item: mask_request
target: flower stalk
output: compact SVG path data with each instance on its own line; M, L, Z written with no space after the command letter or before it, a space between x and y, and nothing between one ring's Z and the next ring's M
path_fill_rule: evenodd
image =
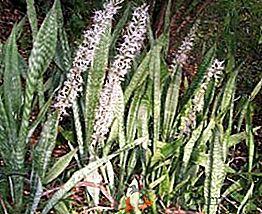
M211 66L208 68L204 78L203 82L200 87L197 91L193 98L188 107L187 110L181 118L181 124L179 128L180 133L188 135L188 134L192 132L190 131L195 128L196 124L196 119L197 113L203 111L204 105L204 97L209 83L213 80L214 80L217 86L219 82L223 73L224 67L223 65L224 61L219 61L218 59L214 59Z
M124 35L122 44L116 50L117 54L114 59L111 65L107 76L106 81L100 96L99 106L96 112L95 124L94 128L93 139L93 146L100 142L104 141L105 136L108 132L114 118L114 107L118 99L119 94L118 90L122 88L120 85L125 76L131 68L133 60L134 60L136 55L140 52L143 46L143 43L146 37L146 29L148 17L148 8L145 4L136 9L133 13L132 19L127 27Z

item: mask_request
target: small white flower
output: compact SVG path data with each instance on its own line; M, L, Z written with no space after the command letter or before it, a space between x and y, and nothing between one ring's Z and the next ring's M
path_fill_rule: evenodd
M196 20L198 21L194 24L189 33L185 38L182 43L182 44L179 48L176 55L175 54L175 59L174 59L179 65L183 66L187 61L189 52L192 50L194 42L196 38L196 34L199 24L199 20Z
M224 61L220 61L217 59L215 59L212 64L210 68L207 71L206 78L209 82L214 76L215 81L218 82L221 77L222 73L223 75L224 65L223 67Z

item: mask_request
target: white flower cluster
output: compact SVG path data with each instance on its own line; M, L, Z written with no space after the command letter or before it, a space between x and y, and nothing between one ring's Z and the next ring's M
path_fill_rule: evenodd
M215 80L216 84L218 83L220 79L222 74L223 74L224 66L224 61L220 61L217 59L216 58L213 62L211 67L209 68L205 77L206 78L206 82L209 82L213 77Z
M192 105L190 109L190 111L186 112L185 115L181 117L181 124L179 128L180 132L186 134L190 134L191 130L195 128L196 122L196 117L197 113L202 111L204 106L204 96L207 89L207 87L211 80L214 78L216 84L218 84L224 69L223 65L224 61L220 61L216 59L215 59L212 64L207 70L207 72L204 78L204 81L199 89L196 93L192 101Z
M133 13L132 19L128 25L126 29L125 34L123 37L123 41L119 48L117 48L117 54L114 58L114 60L109 70L105 85L101 93L100 98L99 106L96 113L96 119L94 127L93 140L93 144L103 141L105 136L108 132L114 118L114 107L120 95L121 86L121 82L131 67L134 59L137 54L141 51L144 41L146 37L146 31L148 16L148 8L145 4L135 9Z
M192 108L192 104L190 103L188 108L186 108L186 112L181 116L180 121L181 119L180 125L178 129L181 134L189 135L190 134L192 129L194 129L196 125L196 112Z
M199 25L199 21L198 19L191 29L189 33L185 38L182 43L182 44L179 48L175 56L175 59L178 64L182 67L187 61L189 52L192 50L194 43L194 42L196 38L196 33Z
M120 6L118 6L122 1L119 0L115 1L111 1L105 4L104 5L104 10L96 11L93 19L93 23L91 27L84 32L84 39L82 43L78 49L74 58L72 67L67 75L66 81L64 83L63 87L61 88L53 106L55 108L60 110L62 115L66 115L66 108L72 107L72 104L75 100L80 92L82 92L82 83L83 85L82 73L86 71L89 67L92 62L94 55L95 49L99 43L101 36L112 22L113 18Z
M224 69L223 63L225 62L223 61L219 61L218 59L214 59L214 60L211 66L207 70L207 72L204 78L204 81L201 86L199 90L196 94L193 99L193 103L194 109L197 113L198 112L202 111L204 104L204 96L207 89L207 87L210 81L214 78L216 84L218 84Z
M143 42L146 37L146 32L147 28L146 28L148 16L148 7L145 5L141 5L143 6L138 7L133 13L132 19L128 26L127 26L125 35L123 37L123 42L117 50L117 53L111 66L111 71L115 73L122 79L131 67L132 62L136 55L141 49L143 44Z

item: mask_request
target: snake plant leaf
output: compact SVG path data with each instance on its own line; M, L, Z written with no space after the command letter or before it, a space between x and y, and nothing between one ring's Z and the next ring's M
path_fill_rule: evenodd
M126 145L127 141L126 142L125 127L124 120L125 112L124 97L122 89L120 85L116 85L113 87L117 87L116 91L117 90L119 95L116 103L114 109L114 114L118 122L117 121L118 129L118 135L119 147L122 148Z
M8 119L7 114L5 109L3 99L2 101L2 97L0 94L0 153L2 158L4 159L5 163L9 164L10 161L12 161L12 156L10 152L12 148L12 145L9 144L8 135L9 135L11 131L10 131Z
M169 34L169 28L172 14L171 9L172 11L171 7L172 9L172 0L168 0L168 2L166 8L165 16L164 21L164 28L163 32L167 34L168 36Z
M179 93L181 81L182 73L180 67L176 67L178 68L174 71L172 72L175 72L174 77L172 74L165 100L164 114L163 127L163 135L164 139L167 139L169 137L171 130L175 117L178 104Z
M76 153L77 151L77 149L74 149L67 154L59 158L59 159L48 171L44 179L43 180L43 184L47 184L49 183L59 176L66 168L69 164Z
M150 144L149 135L149 129L148 125L149 121L150 107L146 99L142 98L139 108L137 118L137 135L138 137L142 137L145 136L146 138L146 139L141 146L141 161L143 169L143 172L146 173L147 166L149 162L151 156L151 152L149 148Z
M50 96L50 98L48 100L40 110L36 118L32 124L30 125L27 138L29 139L32 135L39 124L44 121L46 114L48 111L52 102L53 96Z
M105 33L102 34L101 39L98 45L95 50L95 53L92 65L89 73L88 76L87 84L85 93L86 93L85 107L85 111L86 137L86 144L87 148L90 142L91 136L93 132L95 119L95 115L97 107L99 104L100 93L101 93L108 63L108 59L109 49L111 41L111 26L108 26L105 32Z
M33 214L35 213L41 198L43 192L43 188L41 180L37 173L33 172L31 176L30 182L32 189L31 187L31 191L29 205L26 211L26 214Z
M208 50L203 59L203 60L198 69L197 74L195 78L190 86L186 92L185 96L183 98L182 102L183 104L187 103L189 99L193 97L200 86L205 76L207 70L210 66L213 58L214 58L215 51L216 49L216 45L214 45Z
M55 146L56 141L57 131L59 119L59 115L56 111L48 116L47 120L43 126L39 142L38 143L35 147L33 153L33 167L34 171L36 171L41 179L42 180L46 177L46 173L48 169L49 164L52 152Z
M152 189L153 189L166 179L166 175L162 175L162 176L158 178L151 183L149 184L149 188Z
M159 194L164 197L169 191L170 185L170 179L168 171L167 166L163 166L162 170L163 170L162 174L165 175L165 179L160 183L159 190Z
M83 134L82 130L83 130L81 123L79 112L79 109L77 101L75 101L77 100L73 101L72 105L74 121L75 130L77 139L77 143L78 143L80 157L83 157L84 155L84 145Z
M43 126L39 142L38 142L33 151L33 169L31 173L31 183L30 181L32 191L30 196L32 203L32 204L28 210L28 213L34 213L36 209L40 199L43 190L42 189L42 180L45 178L46 174L49 164L52 152L55 146L59 116L57 112L53 112L48 116L47 120Z
M116 189L115 182L115 175L113 165L111 162L112 161L108 161L105 166L105 169L107 177L109 182L109 186L112 192L113 191Z
M144 83L145 80L149 73L149 69L148 67L151 55L151 52L149 51L144 58L138 67L135 71L128 86L127 87L124 92L125 99L125 103L127 103L129 100L133 92Z
M0 45L0 75L3 75L4 65L4 61L3 63L4 59L4 46L1 42ZM2 91L1 88L3 87L0 87L0 93Z
M70 68L72 59L71 57L71 53L69 44L68 40L67 35L64 28L62 27L61 26L58 30L58 39L55 56L55 62L58 67L64 72L68 72Z
M223 119L223 115L227 112L231 105L231 102L233 102L232 97L233 99L233 93L235 90L235 85L237 74L238 73L237 70L235 72L231 73L229 78L225 86L221 103L221 109L220 113Z
M252 196L255 185L254 182L252 182L249 189L245 195L242 201L241 202L239 208L238 206L237 214L247 213L245 211L245 206L246 206L248 201L251 196Z
M209 214L215 214L217 213L218 205L219 200L221 195L220 196L221 187L222 187L225 176L225 168L223 158L222 144L219 129L216 127L213 132L213 138L210 142L210 146L209 150L208 159L205 169L206 176L205 181L204 189L205 205L205 212Z
M197 141L202 133L204 122L200 122L202 123L194 130L193 131L189 140L186 144L184 148L183 157L183 164L185 169L187 169L190 159L192 156L192 152L193 154L194 147Z
M236 145L237 144L246 139L247 139L247 135L246 131L242 131L244 132L240 132L236 134L234 134L230 136L228 142L228 146L227 144L228 148L229 148ZM254 133L262 128L261 127L260 125L259 127L257 127L253 128L252 132Z
M38 25L37 22L37 17L36 10L34 4L34 0L26 0L27 8L27 15L30 25L32 31L33 39L35 39L37 35L38 28L37 25Z
M67 34L64 28L64 22L62 10L60 1L58 3L56 9L57 13L58 31L58 39L55 56L55 62L58 66L61 69L65 72L69 71L71 64L72 59L71 56L71 52L68 40Z
M57 26L55 6L58 2L56 1L44 20L38 32L33 44L33 48L29 57L29 66L27 74L24 105L23 108L22 120L20 128L19 136L20 140L20 147L24 148L26 138L28 130L30 113L33 97L39 77L42 75L47 68L54 55L56 46L57 36Z
M207 117L209 112L211 108L211 105L214 99L216 91L215 82L216 81L211 81L208 85L206 92L205 91L204 101L203 114L203 118Z
M243 188L241 184L241 180L238 180L236 181L225 190L221 196L221 198L225 198L233 192L239 191L243 189L241 188Z
M26 21L26 17L23 17L21 20L21 22L20 20L16 26L16 39L17 41L20 37L23 31L23 27L24 27Z
M110 129L109 135L107 139L106 143L103 149L103 154L108 155L111 147L116 140L119 134L118 129L119 125L118 127L118 121L119 120L115 119L112 124L111 127L111 131Z
M18 64L20 72L21 75L23 79L26 79L26 75L28 68L28 66L24 58L19 54L18 55Z
M253 90L250 96L250 101L253 101L256 96L260 91L262 86L262 78L257 84Z
M248 100L250 99L245 98L241 106L240 107L240 114L237 125L237 132L240 132L241 128L242 125L245 117L248 106L250 101Z
M127 145L113 154L109 155L109 156L98 159L88 164L88 165L81 169L75 172L69 179L52 197L47 203L41 213L42 214L46 214L64 197L66 193L72 189L77 183L84 179L84 178L95 170L96 170L100 167L105 164L112 159L117 156L122 152L129 150L142 143L144 139L142 138L138 139L132 144Z
M13 29L11 34L7 42L5 49L5 57L4 84L4 98L7 115L9 119L10 126L12 130L13 133L16 133L16 121L18 118L20 110L22 98L21 91L22 91L21 84L20 76L20 72L18 69L18 51L16 43L16 34L15 36L16 29L16 25Z
M248 172L251 172L253 167L253 162L255 150L254 138L252 126L252 116L251 103L249 103L248 106L246 114L246 132L247 134L246 139L248 150Z
M137 117L137 133L139 137L145 136L149 136L149 131L148 127L149 115L150 107L148 101L144 98L143 97L140 103L139 108L139 109ZM147 146L143 147L146 148L147 148Z
M144 91L144 85L143 87L139 87L137 91L136 91L131 103L128 114L127 119L126 131L127 139L127 143L131 142L134 140L136 132L136 126L137 116L141 99L143 95Z
M127 177L130 177L133 173L137 163L138 158L139 148L135 148L130 154L130 155L126 164L127 168L126 166L127 170L126 170L127 172Z
M64 202L60 201L59 203L54 206L54 208L57 214L61 214L70 213L70 210L69 212L68 208Z
M160 54L162 49L162 45L160 39L152 50L149 65L149 71L151 79L153 79L153 128L153 151L155 152L156 147L154 146L157 141L158 141L160 132L160 116L161 96L161 77L160 79L161 65L160 58L161 58Z

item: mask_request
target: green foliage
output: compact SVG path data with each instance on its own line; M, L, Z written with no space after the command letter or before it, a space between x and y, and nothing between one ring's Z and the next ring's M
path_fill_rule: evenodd
M70 45L64 26L63 15L60 2L56 0L38 30L36 9L32 0L27 0L27 14L33 35L33 46L27 63L19 53L17 44L24 21L14 26L6 43L0 46L0 77L3 82L0 86L0 156L4 164L0 166L0 213L39 213L46 214L53 210L58 213L73 213L79 211L72 201L75 191L79 191L79 185L85 186L82 206L87 203L89 209L96 205L95 197L101 203L108 199L104 207L110 210L125 210L128 188L131 180L138 179L140 193L135 195L137 200L140 194L152 201L148 205L149 212L158 214L159 210L175 209L174 203L186 210L203 210L208 214L219 212L222 203L229 213L239 213L250 212L258 207L257 202L253 197L259 195L257 178L261 175L259 168L259 156L256 151L255 133L261 127L254 127L252 120L254 100L261 90L262 80L257 83L250 95L242 98L240 105L235 97L237 91L237 78L242 68L235 59L236 43L230 33L234 21L230 17L226 19L225 32L227 55L224 73L217 82L212 76L206 84L208 70L220 51L219 44L211 45L202 58L195 77L187 83L183 72L186 68L174 59L171 66L166 64L166 58L171 11L171 1L168 1L163 34L155 40L152 31L149 35L150 45L144 47L144 53L137 57L125 84L116 86L118 91L113 110L113 121L105 141L95 147L91 146L99 100L118 45L120 34L130 17L131 3L126 6L123 15L107 26L94 50L94 55L90 66L84 75L83 94L78 94L78 98L72 102L72 115L63 119L60 111L53 108L56 93L70 71L72 62ZM231 151L241 143L245 143L247 151L245 164L239 169L234 167ZM239 207L231 207L224 199L230 197ZM197 96L202 96L203 105L195 102ZM138 213L142 210L137 206L132 208ZM101 180L96 182L94 175L101 176ZM62 151L56 158L57 148ZM25 190L29 191L28 195L24 194ZM200 104L200 110L196 110Z

